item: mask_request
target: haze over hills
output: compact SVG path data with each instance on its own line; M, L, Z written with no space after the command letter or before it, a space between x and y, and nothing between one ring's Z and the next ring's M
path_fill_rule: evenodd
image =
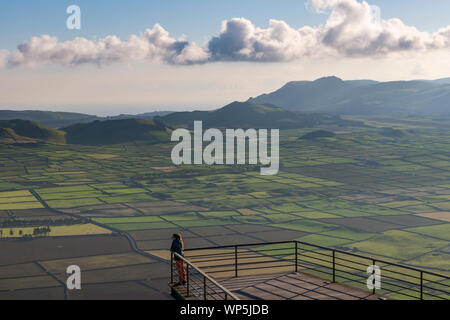
M0 120L14 120L18 119L25 120L35 121L47 126L49 126L53 128L57 128L75 123L78 123L94 121L100 119L96 116L79 113L67 112L38 111L40 110L15 111L11 110L0 110Z
M169 111L156 111L154 112L148 112L134 115L128 114L121 114L116 116L102 117L99 120L103 121L108 120L116 120L133 119L152 120L156 117L159 116L163 116L173 113Z
M336 77L328 77L310 81L296 81L288 83L277 91L247 100L250 102L264 104L271 104L293 110L315 112L324 112L348 115L423 115L450 114L450 78L429 81L425 80L405 81L379 82L368 80L345 81Z
M302 128L313 128L319 125L348 126L361 126L362 122L344 120L338 115L450 115L450 77L432 81L422 80L409 81L379 82L371 80L361 80L345 81L336 77L327 77L312 81L296 81L288 83L277 91L252 98L245 102L234 102L214 111L171 112L152 112L135 115L122 115L107 117L68 112L32 111L18 111L0 110L0 139L7 142L34 140L63 143L93 145L125 143L140 141L155 143L168 141L170 129L179 127L192 128L194 121L203 121L204 128L277 128L281 129Z
M443 79L438 79L433 81L434 83L439 84L450 84L450 78L441 78Z
M152 120L136 119L136 118L113 120L97 120L86 123L79 123L58 129L54 129L39 123L27 120L6 120L0 121L0 139L4 142L12 142L33 140L85 145L106 145L126 143L143 142L152 144L170 141L170 133L175 128L192 128L195 121L202 121L205 128L211 127L218 128L269 128L287 129L294 128L313 128L320 125L341 126L362 126L363 122L344 120L338 115L334 115L322 113L307 113L289 110L271 105L264 105L247 102L234 102L224 107L213 111L175 112L161 117L157 116ZM74 119L76 114L70 114Z
M303 113L282 108L271 105L256 104L249 102L234 102L217 110L211 111L176 112L163 117L156 117L155 120L163 123L172 127L179 127L192 128L194 121L203 121L204 127L225 128L278 128L283 129L309 127L313 127L322 124L345 125L361 125L361 123L352 121L347 121L342 119L338 116L321 113Z
M34 110L22 111L0 110L0 120L15 120L17 119L35 121L53 128L60 128L79 123L87 123L99 120L100 121L130 119L139 119L150 120L157 116L161 116L169 114L171 112L151 112L134 115L123 114L109 117L101 117L94 115L90 115L81 113L67 112L38 111Z
M243 118L233 118L233 114L240 105L233 103L221 109L214 111L177 112L161 111L144 113L135 115L125 114L107 117L71 112L33 111L22 111L0 110L0 120L13 120L18 119L35 121L53 128L61 128L80 123L89 123L97 120L101 121L131 119L138 119L151 120L156 117L163 119L168 125L184 125L195 120L202 120L212 126L240 126L245 127L255 123L259 126L271 127L292 127L303 126L305 119L304 115L299 119L298 115L288 115L288 111L299 111L311 113L321 113L351 115L398 115L402 116L445 115L450 115L450 78L445 78L434 80L423 80L380 82L372 80L357 80L345 81L337 77L333 76L318 79L314 81L292 81L272 93L264 94L254 98L250 98L247 102L265 107L257 111L255 106L248 105L238 112ZM246 123L246 119L255 116L251 123ZM265 116L271 119L270 124L264 121ZM278 106L288 110L273 109ZM299 125L294 124L296 120L300 120Z

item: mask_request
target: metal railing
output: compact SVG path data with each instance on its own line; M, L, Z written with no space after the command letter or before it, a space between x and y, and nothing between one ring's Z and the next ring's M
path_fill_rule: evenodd
M171 285L173 286L176 278L178 277L176 267L177 260L182 262L181 267L184 269L186 282L184 285L180 285L180 288L184 288L185 290L183 294L184 298L192 298L200 300L239 300L235 295L221 285L211 277L202 271L188 260L176 253L171 253Z
M340 250L299 241L286 241L282 242L248 244L191 249L184 250L189 260L197 266L201 275L209 275L215 278L227 278L267 273L276 273L299 272L310 274L332 282L340 283L368 290L368 279L372 274L368 273L368 266L378 266L381 271L381 288L376 290L376 277L372 275L371 280L374 288L370 291L374 294L378 294L396 299L439 300L450 300L450 276L427 271L416 268Z

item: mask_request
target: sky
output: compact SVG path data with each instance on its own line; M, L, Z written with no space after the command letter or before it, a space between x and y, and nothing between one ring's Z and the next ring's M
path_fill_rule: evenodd
M450 0L371 0L367 2L356 0L222 0L125 0L63 0L16 0L0 2L0 108L18 110L35 109L82 112L103 115L171 110L214 109L236 100L242 101L254 96L276 90L288 81L299 80L313 80L324 76L335 75L344 79L373 79L383 81L450 77ZM81 10L81 30L68 30L66 8L76 4Z

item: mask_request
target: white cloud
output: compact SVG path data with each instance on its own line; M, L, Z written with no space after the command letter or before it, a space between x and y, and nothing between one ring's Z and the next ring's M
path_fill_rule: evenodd
M93 41L83 38L76 38L70 41L59 42L57 38L46 35L35 37L19 46L16 51L0 54L0 68L3 63L9 66L57 64L67 66L74 66L87 63L92 63L101 65L119 62L146 61L173 64L186 64L205 63L215 61L250 61L267 62L290 61L310 57L356 57L387 56L394 53L425 52L450 49L450 26L433 33L423 32L412 26L405 25L400 19L378 20L372 16L371 6L366 1L348 0L310 0L308 4L315 12L329 14L328 19L324 25L312 27L306 26L296 29L279 20L271 20L268 28L258 28L249 20L242 18L235 18L223 22L220 34L212 39L203 47L182 39L175 39L161 26L157 24L151 29L146 30L142 36L131 35L125 42L114 36L109 36L98 41Z
M57 64L67 66L74 66L87 63L102 64L107 64L115 62L144 61L186 64L197 62L208 58L207 52L194 44L172 38L164 28L157 24L151 29L147 29L142 36L131 35L127 41L121 41L117 36L108 36L96 42L83 38L76 38L70 41L59 42L57 38L46 35L34 37L30 40L19 45L17 50L10 53L7 57L7 64L11 67L25 65L32 66L50 64Z
M291 27L283 21L275 20L270 20L269 28L265 29L259 28L253 25L250 21L243 18L235 18L228 21L223 22L221 32L219 36L212 39L209 43L208 48L214 60L232 60L255 61L287 61L313 54L318 45L317 29L309 27L304 27L297 30Z
M433 40L431 46L433 48L441 49L444 48L450 48L450 26L445 27L447 28L443 28L439 30L435 33L433 35Z
M309 7L318 13L325 13L329 15L325 25L314 27L305 26L299 29L294 29L282 21L271 20L268 29L257 28L249 21L243 18L230 20L223 23L220 35L209 42L209 49L216 60L285 61L303 58L307 56L335 56L340 57L388 55L397 52L415 52L450 48L450 26L432 34L420 31L416 27L406 25L399 19L379 20L374 17L370 6L366 1L360 2L353 0L310 0Z
M354 0L311 0L312 7L318 10L332 9L330 15L324 27L321 31L321 44L332 48L342 55L374 55L387 54L398 51L422 50L427 48L427 44L431 39L430 35L425 32L421 32L414 27L404 25L402 21L398 19L393 19L377 21L372 15L371 7L366 1L360 2Z

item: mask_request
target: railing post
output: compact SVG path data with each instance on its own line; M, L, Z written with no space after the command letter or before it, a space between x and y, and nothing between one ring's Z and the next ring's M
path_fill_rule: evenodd
M238 248L239 247L235 246L235 277L238 277Z
M190 272L189 268L189 264L187 264L186 271L187 288L187 297L191 296L190 295L190 283L189 270Z
M207 300L207 296L206 283L206 277L203 277L204 281L203 282L204 289L203 287L204 291L203 289L204 293L204 300Z
M295 272L298 272L298 243L299 242L295 241Z
M420 271L420 300L423 300L423 271Z
M332 259L333 273L333 283L337 282L336 281L336 267L335 258L336 252L333 248L332 255L332 257L333 261Z

